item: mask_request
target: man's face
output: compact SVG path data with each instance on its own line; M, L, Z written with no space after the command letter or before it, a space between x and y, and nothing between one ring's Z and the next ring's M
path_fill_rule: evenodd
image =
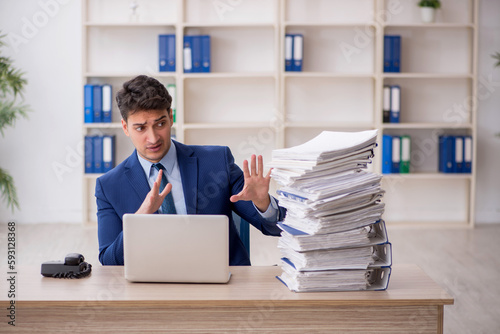
M122 126L125 133L131 140L140 156L149 161L155 163L159 162L166 154L170 147L171 128L173 124L172 113L168 114L167 110L149 110L147 111L138 111L128 117L127 123L122 118Z

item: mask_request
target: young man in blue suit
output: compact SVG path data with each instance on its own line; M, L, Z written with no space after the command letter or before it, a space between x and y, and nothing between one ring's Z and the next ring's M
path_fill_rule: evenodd
M243 171L234 163L234 159L228 147L218 146L197 146L187 145L171 140L171 129L173 122L171 107L172 99L165 87L155 79L142 75L124 83L123 87L117 94L116 98L122 117L123 131L131 140L136 149L132 154L114 169L97 179L96 184L96 192L99 246L99 260L104 265L124 265L123 248L122 218L125 213L150 214L157 213L194 214L223 214L229 217L230 265L250 265L249 256L234 226L232 216L233 211L267 235L279 236L280 230L275 223L284 218L285 210L277 205L277 201L268 194L270 178L270 172L264 177L262 156L252 156L249 169L248 161L244 160ZM163 174L167 177L168 183L160 193Z

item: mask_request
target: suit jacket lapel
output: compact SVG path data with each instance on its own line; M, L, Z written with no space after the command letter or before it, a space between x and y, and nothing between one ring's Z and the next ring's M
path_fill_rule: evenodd
M173 141L176 148L177 153L177 157L181 175L186 206L187 214L196 214L197 210L197 196L198 174L198 167L197 158L193 156L194 153L192 149L185 145L177 142Z
M150 190L150 187L146 177L143 169L137 157L137 152L134 150L133 154L129 157L125 167L125 174L129 181L141 200L141 204L144 199L145 199L147 195Z

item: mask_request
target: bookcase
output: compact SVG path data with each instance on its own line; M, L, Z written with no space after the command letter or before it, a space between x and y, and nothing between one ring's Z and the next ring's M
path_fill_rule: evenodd
M352 131L379 129L380 143L382 134L410 135L412 139L412 161L410 174L389 174L384 176L386 212L384 216L388 225L398 224L432 226L472 226L474 221L477 94L477 26L478 0L443 0L435 23L421 23L416 0L254 0L250 1L170 0L138 0L137 16L131 15L130 2L119 0L82 0L82 84L111 84L115 94L123 82L139 74L152 75L166 85L176 84L177 111L174 131L177 140L188 144L229 145L239 165L252 154L263 154L265 161L270 161L272 149L297 145L312 138L323 130ZM472 174L443 174L437 172L438 136L442 133L473 136ZM183 73L183 35L206 34L211 35L211 73ZM113 100L113 123L83 124L83 134L116 134L116 164L130 155L134 147L122 133L118 108ZM302 72L286 72L284 64L284 36L290 32L304 35ZM382 91L384 85L400 85L401 91L401 123L382 123ZM401 73L383 73L384 34L402 35ZM176 72L158 72L158 34L176 34ZM91 223L96 221L94 191L96 174L83 174L83 221ZM377 149L372 171L381 172L381 150Z

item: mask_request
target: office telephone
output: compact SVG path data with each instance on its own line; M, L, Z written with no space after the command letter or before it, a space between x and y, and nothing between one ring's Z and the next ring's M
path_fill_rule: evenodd
M92 266L88 263L84 261L84 256L80 254L76 253L69 253L65 258L64 262L60 261L50 261L42 263L41 268L41 274L46 277L63 278L82 278L87 276L90 274Z

